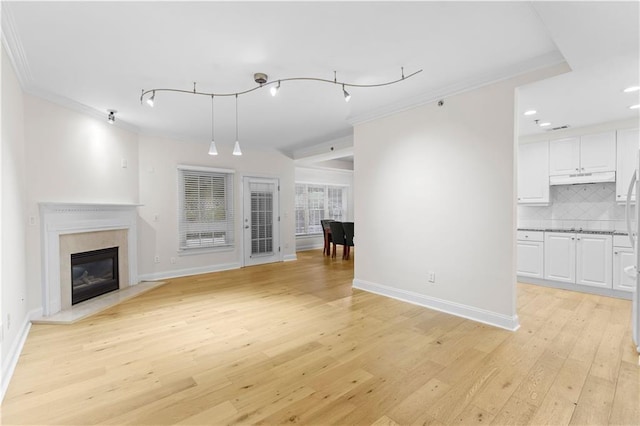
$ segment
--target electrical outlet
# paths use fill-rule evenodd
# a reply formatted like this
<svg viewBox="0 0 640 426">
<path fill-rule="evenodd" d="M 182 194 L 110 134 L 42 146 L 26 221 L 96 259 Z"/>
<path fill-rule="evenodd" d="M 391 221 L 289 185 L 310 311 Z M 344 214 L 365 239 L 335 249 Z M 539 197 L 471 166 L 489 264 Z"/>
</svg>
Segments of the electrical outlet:
<svg viewBox="0 0 640 426">
<path fill-rule="evenodd" d="M 160 256 L 158 255 L 157 254 L 154 258 L 154 262 L 156 263 L 160 263 Z"/>
<path fill-rule="evenodd" d="M 175 257 L 171 257 L 170 259 L 170 263 L 173 264 L 177 263 L 176 262 L 176 258 Z"/>
<path fill-rule="evenodd" d="M 124 159 L 121 159 L 121 168 L 126 168 L 128 167 L 128 163 L 126 159 L 122 158 Z"/>
<path fill-rule="evenodd" d="M 35 216 L 29 216 L 29 224 L 33 226 L 34 225 L 36 224 L 36 220 Z"/>
<path fill-rule="evenodd" d="M 433 271 L 429 271 L 428 276 L 428 282 L 433 283 L 435 283 L 435 272 Z"/>
</svg>

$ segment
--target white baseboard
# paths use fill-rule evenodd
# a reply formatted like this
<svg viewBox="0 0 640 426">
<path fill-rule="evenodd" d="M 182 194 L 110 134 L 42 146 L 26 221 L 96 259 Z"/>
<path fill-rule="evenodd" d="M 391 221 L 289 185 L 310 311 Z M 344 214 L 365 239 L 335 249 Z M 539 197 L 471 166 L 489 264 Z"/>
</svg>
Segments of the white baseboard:
<svg viewBox="0 0 640 426">
<path fill-rule="evenodd" d="M 517 281 L 521 283 L 539 285 L 547 287 L 573 291 L 611 297 L 629 300 L 632 300 L 633 293 L 620 290 L 608 289 L 570 283 L 566 283 L 530 277 L 521 276 L 517 276 Z"/>
<path fill-rule="evenodd" d="M 517 315 L 509 316 L 462 304 L 432 297 L 417 293 L 392 287 L 357 279 L 353 279 L 353 288 L 362 290 L 421 306 L 468 319 L 512 331 L 519 329 L 519 320 Z"/>
<path fill-rule="evenodd" d="M 286 254 L 288 255 L 284 255 L 283 261 L 286 262 L 292 261 L 296 261 L 297 259 L 297 255 L 295 254 Z"/>
<path fill-rule="evenodd" d="M 3 400 L 13 374 L 27 338 L 31 327 L 31 319 L 36 318 L 42 315 L 42 309 L 38 308 L 28 312 L 21 326 L 21 328 L 8 353 L 6 359 L 3 359 L 2 368 L 2 381 L 0 389 L 0 402 Z"/>
<path fill-rule="evenodd" d="M 148 274 L 142 274 L 138 276 L 139 281 L 154 281 L 166 279 L 182 277 L 222 271 L 236 269 L 238 269 L 242 266 L 238 263 L 230 263 L 226 264 L 223 264 L 200 267 L 166 271 Z"/>
</svg>

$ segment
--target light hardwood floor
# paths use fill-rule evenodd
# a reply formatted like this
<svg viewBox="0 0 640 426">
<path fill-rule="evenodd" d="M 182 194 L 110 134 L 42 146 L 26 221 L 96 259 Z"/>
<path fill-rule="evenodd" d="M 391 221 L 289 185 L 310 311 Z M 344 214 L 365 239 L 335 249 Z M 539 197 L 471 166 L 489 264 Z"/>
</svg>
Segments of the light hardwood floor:
<svg viewBox="0 0 640 426">
<path fill-rule="evenodd" d="M 510 332 L 350 288 L 354 262 L 324 258 L 320 251 L 300 252 L 298 261 L 177 279 L 164 286 L 73 325 L 33 325 L 2 406 L 2 424 L 374 424 L 379 425 L 406 424 L 640 424 L 640 370 L 630 337 L 630 302 L 527 285 L 518 285 L 518 310 L 522 328 Z"/>
</svg>

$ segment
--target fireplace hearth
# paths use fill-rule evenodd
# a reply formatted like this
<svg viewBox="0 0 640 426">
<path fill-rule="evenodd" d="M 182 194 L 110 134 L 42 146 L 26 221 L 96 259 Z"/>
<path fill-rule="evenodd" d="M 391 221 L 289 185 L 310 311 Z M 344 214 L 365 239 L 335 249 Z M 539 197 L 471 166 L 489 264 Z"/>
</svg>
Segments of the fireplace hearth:
<svg viewBox="0 0 640 426">
<path fill-rule="evenodd" d="M 71 254 L 71 273 L 72 305 L 98 296 L 119 289 L 118 256 L 118 247 L 112 247 L 103 249 Z"/>
</svg>

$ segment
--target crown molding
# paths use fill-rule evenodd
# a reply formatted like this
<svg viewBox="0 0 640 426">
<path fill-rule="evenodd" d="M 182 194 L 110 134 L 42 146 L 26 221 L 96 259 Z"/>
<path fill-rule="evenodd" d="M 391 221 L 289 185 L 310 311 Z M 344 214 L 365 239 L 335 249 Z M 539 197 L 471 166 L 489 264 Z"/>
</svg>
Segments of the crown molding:
<svg viewBox="0 0 640 426">
<path fill-rule="evenodd" d="M 353 147 L 353 134 L 333 139 L 307 147 L 293 151 L 292 159 L 296 160 L 307 159 L 312 157 L 315 158 L 321 156 L 326 159 L 338 158 L 337 157 L 336 153 L 345 150 L 351 149 L 351 154 Z"/>
<path fill-rule="evenodd" d="M 9 6 L 7 2 L 0 2 L 0 12 L 1 18 L 0 22 L 3 46 L 9 58 L 14 69 L 19 82 L 24 89 L 30 86 L 33 80 L 30 68 L 21 42 L 16 31 L 14 19 Z"/>
<path fill-rule="evenodd" d="M 34 85 L 31 71 L 21 42 L 16 30 L 15 23 L 10 8 L 6 2 L 0 2 L 2 44 L 10 60 L 18 80 L 24 92 L 28 94 L 67 108 L 84 114 L 100 120 L 105 120 L 107 112 L 98 110 L 66 97 L 51 92 L 38 87 Z M 139 132 L 138 127 L 118 119 L 116 119 L 114 126 L 133 132 Z"/>
<path fill-rule="evenodd" d="M 102 120 L 106 121 L 108 115 L 107 111 L 101 111 L 71 99 L 48 91 L 34 86 L 23 88 L 24 92 L 30 95 L 47 101 L 94 118 L 98 120 Z M 136 133 L 140 134 L 140 129 L 136 126 L 120 119 L 116 114 L 116 119 L 112 126 L 120 128 Z"/>
<path fill-rule="evenodd" d="M 347 121 L 352 126 L 388 116 L 403 111 L 434 102 L 443 98 L 449 97 L 512 78 L 522 74 L 566 62 L 560 52 L 553 51 L 546 54 L 505 67 L 498 70 L 482 74 L 475 77 L 436 89 L 425 92 L 418 95 L 377 109 L 369 112 L 348 118 Z"/>
</svg>

